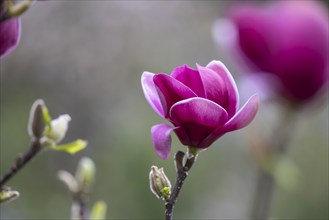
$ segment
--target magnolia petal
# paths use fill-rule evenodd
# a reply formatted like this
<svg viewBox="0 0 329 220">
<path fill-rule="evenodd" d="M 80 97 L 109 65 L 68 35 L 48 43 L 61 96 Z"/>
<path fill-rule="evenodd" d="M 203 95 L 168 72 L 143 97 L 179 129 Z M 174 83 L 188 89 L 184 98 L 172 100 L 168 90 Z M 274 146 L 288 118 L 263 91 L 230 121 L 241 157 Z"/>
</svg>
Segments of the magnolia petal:
<svg viewBox="0 0 329 220">
<path fill-rule="evenodd" d="M 141 81 L 141 82 L 144 94 L 146 99 L 154 111 L 162 117 L 164 117 L 164 113 L 159 96 L 154 83 L 153 78 L 155 74 L 149 72 L 145 72 L 142 74 Z"/>
<path fill-rule="evenodd" d="M 205 138 L 199 145 L 200 148 L 206 148 L 208 147 L 214 142 L 226 133 L 223 130 L 223 126 L 219 126 L 216 130 Z"/>
<path fill-rule="evenodd" d="M 201 66 L 197 64 L 198 72 L 199 70 L 200 74 L 204 86 L 205 94 L 205 98 L 209 99 L 209 100 L 213 101 L 224 108 L 225 109 L 227 109 L 228 105 L 228 97 L 227 88 L 225 84 L 225 82 L 216 72 L 211 69 L 204 67 Z"/>
<path fill-rule="evenodd" d="M 166 124 L 157 124 L 159 125 L 155 125 L 151 128 L 151 132 L 153 147 L 154 147 L 157 154 L 161 159 L 168 159 L 171 149 L 171 142 L 172 142 L 170 134 L 175 128 L 170 126 Z"/>
<path fill-rule="evenodd" d="M 240 129 L 248 125 L 254 118 L 257 112 L 259 105 L 259 99 L 258 95 L 253 95 L 238 112 L 235 116 L 230 119 L 224 126 L 220 126 L 201 142 L 200 145 L 201 148 L 205 148 L 209 146 L 215 141 L 228 132 Z"/>
<path fill-rule="evenodd" d="M 244 105 L 237 113 L 237 114 L 228 121 L 225 125 L 223 129 L 227 132 L 228 132 L 240 129 L 248 125 L 254 118 L 258 110 L 259 106 L 259 96 L 255 94 L 251 97 L 249 99 Z"/>
<path fill-rule="evenodd" d="M 172 77 L 168 75 L 164 74 L 158 74 L 154 76 L 154 82 L 158 90 L 157 90 L 164 110 L 166 117 L 168 117 L 169 111 L 172 105 L 179 101 L 189 98 L 198 96 L 191 90 L 191 89 L 179 81 Z"/>
<path fill-rule="evenodd" d="M 196 98 L 191 98 L 178 102 L 172 106 L 170 113 L 170 117 L 173 121 L 178 126 L 185 131 L 190 140 L 189 146 L 198 147 L 199 143 L 211 133 L 216 128 L 223 125 L 227 122 L 228 118 L 227 112 L 220 106 L 214 102 L 203 98 L 195 97 Z"/>
<path fill-rule="evenodd" d="M 190 88 L 195 92 L 197 96 L 206 98 L 205 97 L 205 93 L 203 84 L 199 71 L 196 70 L 191 68 L 187 65 L 183 65 L 183 66 L 178 67 L 173 70 L 171 76 L 176 79 L 178 80 Z"/>
<path fill-rule="evenodd" d="M 239 105 L 239 95 L 237 87 L 235 82 L 231 74 L 224 64 L 220 61 L 213 60 L 205 67 L 211 69 L 219 75 L 224 81 L 227 91 L 228 101 L 228 105 L 227 109 L 229 117 L 231 117 L 238 111 Z"/>
<path fill-rule="evenodd" d="M 225 124 L 228 119 L 227 112 L 219 105 L 207 99 L 202 98 L 198 97 L 193 97 L 195 98 L 191 98 L 175 103 L 172 107 L 170 113 L 171 118 L 175 122 L 193 122 L 198 124 L 207 126 L 212 127 L 216 127 L 220 124 Z"/>
<path fill-rule="evenodd" d="M 176 127 L 174 131 L 182 144 L 186 146 L 192 146 L 190 138 L 183 127 Z"/>
<path fill-rule="evenodd" d="M 0 57 L 7 55 L 9 53 L 16 48 L 20 38 L 21 26 L 21 22 L 19 18 L 13 18 L 6 21 L 0 23 Z"/>
</svg>

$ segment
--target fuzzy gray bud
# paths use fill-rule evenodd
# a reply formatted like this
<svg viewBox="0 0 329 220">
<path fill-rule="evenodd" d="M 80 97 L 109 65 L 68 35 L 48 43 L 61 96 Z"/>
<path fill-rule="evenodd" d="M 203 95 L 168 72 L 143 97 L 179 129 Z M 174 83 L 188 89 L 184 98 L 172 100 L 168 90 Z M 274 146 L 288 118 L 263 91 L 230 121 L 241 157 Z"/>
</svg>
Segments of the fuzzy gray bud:
<svg viewBox="0 0 329 220">
<path fill-rule="evenodd" d="M 169 180 L 165 174 L 162 167 L 160 169 L 156 166 L 152 166 L 151 169 L 149 176 L 150 186 L 150 188 L 153 194 L 157 196 L 155 197 L 165 200 L 169 199 L 171 192 L 171 184 Z"/>
</svg>

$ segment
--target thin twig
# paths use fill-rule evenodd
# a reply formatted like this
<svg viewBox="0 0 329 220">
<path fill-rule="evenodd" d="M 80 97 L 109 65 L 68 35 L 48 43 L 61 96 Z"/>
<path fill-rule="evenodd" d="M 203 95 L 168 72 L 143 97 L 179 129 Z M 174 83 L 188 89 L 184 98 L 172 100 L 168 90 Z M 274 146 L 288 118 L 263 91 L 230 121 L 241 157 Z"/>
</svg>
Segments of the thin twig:
<svg viewBox="0 0 329 220">
<path fill-rule="evenodd" d="M 30 147 L 23 155 L 19 155 L 16 159 L 14 163 L 8 171 L 1 177 L 0 184 L 0 189 L 2 189 L 3 188 L 5 183 L 8 181 L 15 175 L 33 158 L 39 153 L 42 148 L 42 146 L 39 140 L 33 140 Z"/>
<path fill-rule="evenodd" d="M 165 205 L 165 219 L 167 220 L 171 220 L 173 216 L 174 207 L 176 203 L 179 193 L 188 174 L 184 171 L 178 171 L 177 174 L 176 182 L 172 192 L 171 196 Z"/>
<path fill-rule="evenodd" d="M 191 168 L 194 163 L 196 155 L 190 155 L 192 154 L 187 155 L 186 161 L 184 167 L 183 164 L 183 158 L 185 155 L 185 153 L 178 151 L 175 156 L 175 163 L 177 171 L 177 175 L 175 184 L 173 189 L 172 190 L 170 197 L 166 202 L 165 205 L 165 219 L 168 220 L 172 220 L 173 218 L 173 213 L 175 205 L 176 204 L 179 193 L 183 185 L 184 181 L 188 175 L 188 172 Z"/>
<path fill-rule="evenodd" d="M 87 202 L 88 198 L 87 193 L 80 191 L 74 195 L 73 202 L 73 206 L 77 208 L 76 211 L 74 208 L 73 211 L 77 213 L 72 213 L 74 217 L 74 219 L 76 218 L 80 220 L 88 220 L 88 213 Z"/>
</svg>

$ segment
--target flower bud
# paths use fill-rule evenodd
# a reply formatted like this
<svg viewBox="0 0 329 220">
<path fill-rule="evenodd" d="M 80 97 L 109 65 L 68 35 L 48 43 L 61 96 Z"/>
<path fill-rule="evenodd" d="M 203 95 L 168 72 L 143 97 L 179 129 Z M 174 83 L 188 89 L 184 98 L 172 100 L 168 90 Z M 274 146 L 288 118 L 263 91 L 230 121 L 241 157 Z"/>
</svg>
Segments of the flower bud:
<svg viewBox="0 0 329 220">
<path fill-rule="evenodd" d="M 13 3 L 15 2 L 13 1 L 7 1 L 6 3 L 7 6 L 6 17 L 4 18 L 8 19 L 19 16 L 26 12 L 32 5 L 32 1 L 30 0 L 23 0 L 21 1 Z"/>
<path fill-rule="evenodd" d="M 78 184 L 75 178 L 68 172 L 64 170 L 62 170 L 58 172 L 58 176 L 59 180 L 61 180 L 68 188 L 72 193 L 74 193 L 78 192 Z"/>
<path fill-rule="evenodd" d="M 50 131 L 47 135 L 48 138 L 57 143 L 61 141 L 64 138 L 68 128 L 68 123 L 71 121 L 71 117 L 67 114 L 63 115 L 60 115 L 58 118 L 51 121 L 50 130 Z"/>
<path fill-rule="evenodd" d="M 46 108 L 45 105 L 44 101 L 40 99 L 37 99 L 33 104 L 30 111 L 30 115 L 28 125 L 28 132 L 30 137 L 33 138 L 37 138 L 37 139 L 41 138 L 45 129 L 45 122 L 43 118 L 43 108 Z"/>
<path fill-rule="evenodd" d="M 76 174 L 76 178 L 78 185 L 81 191 L 88 192 L 90 188 L 94 181 L 95 177 L 95 165 L 93 161 L 89 158 L 85 157 L 81 159 L 78 166 Z"/>
<path fill-rule="evenodd" d="M 91 209 L 90 219 L 93 220 L 102 220 L 106 219 L 106 215 L 107 207 L 106 203 L 102 201 L 100 201 L 96 202 L 93 206 L 92 211 Z"/>
<path fill-rule="evenodd" d="M 14 191 L 7 187 L 3 189 L 0 192 L 0 203 L 13 201 L 14 200 L 18 198 L 20 194 L 19 193 L 18 191 Z"/>
<path fill-rule="evenodd" d="M 150 186 L 150 188 L 153 194 L 157 196 L 155 197 L 165 200 L 169 199 L 171 191 L 171 185 L 170 181 L 165 174 L 162 167 L 160 169 L 156 166 L 152 166 L 151 169 L 149 176 Z"/>
</svg>

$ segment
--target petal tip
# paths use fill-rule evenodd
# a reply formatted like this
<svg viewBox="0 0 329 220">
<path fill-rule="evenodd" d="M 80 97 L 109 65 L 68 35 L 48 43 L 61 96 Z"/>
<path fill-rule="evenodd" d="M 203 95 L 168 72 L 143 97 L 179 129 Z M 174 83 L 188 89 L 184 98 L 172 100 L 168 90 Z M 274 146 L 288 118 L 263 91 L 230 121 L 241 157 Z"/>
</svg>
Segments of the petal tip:
<svg viewBox="0 0 329 220">
<path fill-rule="evenodd" d="M 212 60 L 212 61 L 208 63 L 207 67 L 210 66 L 216 65 L 217 66 L 223 67 L 224 66 L 226 68 L 223 62 L 222 62 L 218 60 Z"/>
</svg>

